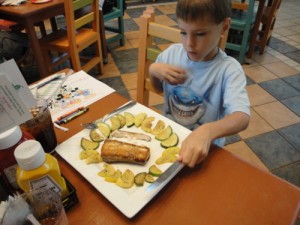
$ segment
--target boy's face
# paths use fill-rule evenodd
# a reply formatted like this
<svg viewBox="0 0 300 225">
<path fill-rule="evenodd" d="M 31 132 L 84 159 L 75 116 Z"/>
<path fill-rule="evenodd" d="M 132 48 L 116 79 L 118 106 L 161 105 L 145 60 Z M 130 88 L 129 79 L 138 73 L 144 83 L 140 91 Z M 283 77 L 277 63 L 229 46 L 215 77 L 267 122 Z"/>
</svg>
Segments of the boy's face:
<svg viewBox="0 0 300 225">
<path fill-rule="evenodd" d="M 190 59 L 194 61 L 207 61 L 213 59 L 216 55 L 218 51 L 218 44 L 222 33 L 228 24 L 225 23 L 230 23 L 230 18 L 228 22 L 227 19 L 219 24 L 216 24 L 206 19 L 195 21 L 190 22 L 186 22 L 181 19 L 178 19 L 178 24 L 181 31 L 181 35 L 182 43 Z"/>
</svg>

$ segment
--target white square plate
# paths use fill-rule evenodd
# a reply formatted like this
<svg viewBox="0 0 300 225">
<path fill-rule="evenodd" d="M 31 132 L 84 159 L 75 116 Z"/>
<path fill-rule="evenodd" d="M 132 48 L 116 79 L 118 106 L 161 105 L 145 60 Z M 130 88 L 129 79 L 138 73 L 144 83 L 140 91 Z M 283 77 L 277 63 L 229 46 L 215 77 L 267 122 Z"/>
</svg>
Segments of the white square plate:
<svg viewBox="0 0 300 225">
<path fill-rule="evenodd" d="M 137 214 L 156 194 L 149 195 L 146 189 L 150 184 L 145 182 L 144 186 L 140 187 L 134 186 L 129 189 L 124 189 L 113 183 L 107 182 L 101 177 L 96 174 L 103 169 L 103 163 L 93 164 L 87 165 L 84 160 L 79 160 L 79 154 L 82 150 L 80 146 L 80 141 L 82 137 L 89 138 L 89 130 L 85 129 L 80 132 L 59 145 L 56 149 L 57 153 L 71 165 L 84 177 L 104 196 L 127 217 L 131 218 Z M 151 134 L 148 134 L 153 139 L 149 142 L 137 140 L 118 139 L 121 140 L 140 145 L 144 145 L 150 147 L 150 158 L 146 164 L 140 165 L 125 163 L 118 163 L 112 164 L 116 169 L 120 169 L 123 173 L 127 169 L 132 170 L 136 174 L 140 172 L 148 172 L 149 167 L 154 164 L 156 159 L 161 156 L 164 149 L 160 146 L 160 142 Z M 135 115 L 141 112 L 146 112 L 148 117 L 153 115 L 155 118 L 153 125 L 154 126 L 159 119 L 163 120 L 166 125 L 170 125 L 179 138 L 179 142 L 178 146 L 181 146 L 181 144 L 184 139 L 191 131 L 167 118 L 144 106 L 137 103 L 136 105 L 126 110 L 124 110 Z M 127 131 L 143 133 L 147 134 L 141 129 L 134 126 L 130 128 L 125 127 L 121 129 Z M 170 162 L 166 164 L 158 165 L 158 166 L 163 172 L 172 165 Z M 128 202 L 132 202 L 129 208 L 128 206 Z M 100 151 L 102 144 L 100 144 L 99 151 Z M 109 123 L 109 120 L 105 122 Z"/>
</svg>

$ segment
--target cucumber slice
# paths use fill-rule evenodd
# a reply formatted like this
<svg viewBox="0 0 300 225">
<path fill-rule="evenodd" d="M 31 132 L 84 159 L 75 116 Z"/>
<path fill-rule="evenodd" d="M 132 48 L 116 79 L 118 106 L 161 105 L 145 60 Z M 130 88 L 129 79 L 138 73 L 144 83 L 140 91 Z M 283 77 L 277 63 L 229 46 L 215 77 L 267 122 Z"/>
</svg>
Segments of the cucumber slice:
<svg viewBox="0 0 300 225">
<path fill-rule="evenodd" d="M 136 127 L 140 127 L 142 123 L 145 119 L 147 116 L 147 114 L 142 112 L 143 113 L 138 113 L 140 114 L 136 115 L 134 119 L 134 123 Z"/>
<path fill-rule="evenodd" d="M 161 141 L 160 145 L 165 148 L 173 147 L 177 145 L 179 141 L 178 135 L 176 133 L 172 133 L 170 137 L 162 141 Z"/>
<path fill-rule="evenodd" d="M 160 176 L 163 172 L 162 173 L 161 169 L 159 169 L 156 165 L 152 165 L 149 169 L 149 174 L 153 175 L 154 176 Z"/>
<path fill-rule="evenodd" d="M 142 173 L 138 173 L 134 178 L 134 182 L 136 185 L 137 186 L 142 186 L 144 185 L 145 177 L 147 173 L 145 172 L 140 172 Z"/>
<path fill-rule="evenodd" d="M 156 139 L 161 141 L 165 140 L 170 137 L 173 132 L 172 128 L 170 128 L 172 127 L 168 125 L 165 129 L 155 136 Z"/>
<path fill-rule="evenodd" d="M 92 141 L 96 142 L 100 142 L 106 139 L 106 138 L 99 129 L 94 129 L 90 131 L 90 137 Z"/>
<path fill-rule="evenodd" d="M 83 137 L 82 139 L 81 137 L 81 146 L 83 150 L 96 150 L 99 146 L 99 142 L 95 142 Z"/>
<path fill-rule="evenodd" d="M 117 114 L 116 116 L 120 121 L 120 128 L 124 127 L 126 123 L 126 121 L 125 117 L 121 114 Z"/>
<path fill-rule="evenodd" d="M 104 122 L 98 122 L 97 125 L 98 128 L 105 138 L 108 138 L 111 132 L 111 129 L 109 125 Z"/>
<path fill-rule="evenodd" d="M 146 174 L 145 179 L 145 181 L 149 183 L 153 183 L 155 180 L 154 176 L 150 174 Z"/>
<path fill-rule="evenodd" d="M 159 134 L 161 132 L 165 129 L 165 123 L 161 120 L 159 120 L 156 124 L 152 131 L 152 134 L 155 135 Z"/>
<path fill-rule="evenodd" d="M 121 127 L 121 123 L 119 119 L 117 119 L 119 118 L 115 116 L 110 118 L 111 126 L 111 130 L 113 131 L 117 130 Z"/>
<path fill-rule="evenodd" d="M 155 118 L 153 117 L 147 117 L 142 123 L 141 125 L 141 129 L 148 133 L 152 133 L 152 128 L 151 130 L 152 125 L 152 121 L 153 122 Z"/>
<path fill-rule="evenodd" d="M 126 126 L 129 127 L 133 126 L 134 124 L 134 117 L 135 119 L 134 115 L 128 112 L 124 112 L 125 122 L 126 120 Z"/>
</svg>

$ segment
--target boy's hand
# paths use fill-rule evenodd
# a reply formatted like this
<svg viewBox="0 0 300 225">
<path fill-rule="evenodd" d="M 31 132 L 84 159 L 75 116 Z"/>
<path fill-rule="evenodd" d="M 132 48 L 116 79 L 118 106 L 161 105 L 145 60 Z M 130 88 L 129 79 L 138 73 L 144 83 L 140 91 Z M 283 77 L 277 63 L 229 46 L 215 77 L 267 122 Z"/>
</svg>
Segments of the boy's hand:
<svg viewBox="0 0 300 225">
<path fill-rule="evenodd" d="M 154 76 L 160 80 L 163 80 L 170 84 L 175 85 L 184 83 L 187 77 L 186 74 L 185 70 L 179 67 L 173 65 L 161 63 L 152 63 L 150 67 L 150 73 Z"/>
<path fill-rule="evenodd" d="M 198 164 L 205 159 L 208 154 L 211 143 L 211 139 L 208 131 L 204 129 L 203 125 L 202 127 L 199 127 L 195 130 L 183 141 L 179 155 L 179 161 L 184 164 L 191 168 Z"/>
</svg>

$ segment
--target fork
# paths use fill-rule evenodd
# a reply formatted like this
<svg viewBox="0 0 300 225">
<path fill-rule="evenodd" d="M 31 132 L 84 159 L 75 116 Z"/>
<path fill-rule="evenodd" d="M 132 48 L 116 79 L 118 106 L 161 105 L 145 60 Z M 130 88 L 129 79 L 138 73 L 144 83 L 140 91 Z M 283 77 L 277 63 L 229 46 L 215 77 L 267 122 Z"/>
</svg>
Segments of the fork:
<svg viewBox="0 0 300 225">
<path fill-rule="evenodd" d="M 104 122 L 111 117 L 116 114 L 123 110 L 132 106 L 136 104 L 136 101 L 132 100 L 122 105 L 111 112 L 107 114 L 103 117 L 93 122 L 82 124 L 80 125 L 82 126 L 86 129 L 96 129 L 97 127 L 96 123 L 99 122 Z"/>
</svg>

